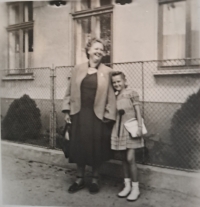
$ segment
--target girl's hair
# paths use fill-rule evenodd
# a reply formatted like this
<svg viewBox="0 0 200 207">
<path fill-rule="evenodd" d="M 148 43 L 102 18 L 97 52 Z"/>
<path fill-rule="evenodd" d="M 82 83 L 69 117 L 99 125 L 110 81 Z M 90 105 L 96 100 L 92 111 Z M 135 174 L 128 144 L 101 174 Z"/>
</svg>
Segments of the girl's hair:
<svg viewBox="0 0 200 207">
<path fill-rule="evenodd" d="M 124 73 L 120 71 L 114 71 L 112 74 L 112 76 L 116 76 L 119 75 L 125 80 L 126 80 L 126 77 Z"/>
<path fill-rule="evenodd" d="M 102 44 L 105 52 L 106 46 L 103 40 L 99 38 L 95 38 L 95 37 L 91 39 L 90 39 L 87 44 L 85 48 L 86 55 L 89 60 L 89 56 L 88 52 L 92 45 L 97 42 Z"/>
<path fill-rule="evenodd" d="M 112 77 L 115 76 L 119 75 L 123 78 L 121 79 L 124 79 L 125 83 L 125 88 L 129 87 L 128 86 L 126 82 L 126 77 L 124 73 L 120 71 L 116 71 L 112 72 Z"/>
</svg>

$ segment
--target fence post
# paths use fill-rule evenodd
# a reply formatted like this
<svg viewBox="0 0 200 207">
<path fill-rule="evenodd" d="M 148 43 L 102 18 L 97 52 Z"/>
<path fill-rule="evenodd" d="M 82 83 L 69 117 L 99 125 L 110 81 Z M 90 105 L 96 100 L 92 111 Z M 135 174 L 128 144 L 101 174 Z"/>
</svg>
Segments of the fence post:
<svg viewBox="0 0 200 207">
<path fill-rule="evenodd" d="M 144 62 L 143 61 L 141 62 L 142 66 L 141 64 L 142 70 L 142 115 L 144 119 Z"/>
<path fill-rule="evenodd" d="M 50 70 L 50 99 L 51 103 L 50 120 L 50 132 L 49 143 L 49 147 L 53 149 L 54 148 L 56 147 L 56 120 L 55 103 L 55 76 L 56 78 L 55 73 L 55 71 L 54 64 Z"/>
<path fill-rule="evenodd" d="M 141 64 L 142 72 L 142 116 L 144 119 L 144 62 L 143 61 L 141 62 L 142 66 Z M 145 164 L 145 148 L 142 148 L 142 164 Z M 146 145 L 146 141 L 144 139 L 144 145 Z"/>
</svg>

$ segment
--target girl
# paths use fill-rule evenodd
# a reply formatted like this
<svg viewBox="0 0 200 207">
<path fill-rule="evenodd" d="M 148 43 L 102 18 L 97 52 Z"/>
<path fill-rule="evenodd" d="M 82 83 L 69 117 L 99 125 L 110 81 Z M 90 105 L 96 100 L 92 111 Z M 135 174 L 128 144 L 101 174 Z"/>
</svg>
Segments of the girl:
<svg viewBox="0 0 200 207">
<path fill-rule="evenodd" d="M 118 109 L 117 119 L 112 131 L 111 140 L 111 150 L 120 150 L 123 158 L 124 181 L 125 186 L 123 190 L 118 193 L 118 197 L 122 198 L 126 196 L 128 201 L 136 201 L 140 194 L 138 179 L 136 162 L 135 161 L 135 148 L 139 148 L 144 146 L 144 141 L 142 137 L 141 139 L 142 133 L 142 119 L 140 110 L 140 106 L 138 93 L 132 90 L 127 88 L 126 80 L 125 76 L 123 72 L 117 71 L 112 74 L 112 83 L 115 90 L 117 94 L 117 111 Z M 126 121 L 132 118 L 137 118 L 138 122 L 138 129 L 137 133 L 138 137 L 136 138 L 132 138 L 128 131 L 125 129 L 124 124 Z"/>
</svg>

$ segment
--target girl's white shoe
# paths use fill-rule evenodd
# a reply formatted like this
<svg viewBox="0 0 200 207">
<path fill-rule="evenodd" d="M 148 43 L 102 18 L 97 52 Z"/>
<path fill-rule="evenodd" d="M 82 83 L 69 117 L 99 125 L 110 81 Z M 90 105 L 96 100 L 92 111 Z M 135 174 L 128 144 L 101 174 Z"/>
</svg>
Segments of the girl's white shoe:
<svg viewBox="0 0 200 207">
<path fill-rule="evenodd" d="M 125 186 L 122 191 L 118 193 L 118 197 L 122 198 L 127 197 L 131 190 L 131 182 L 130 178 L 125 178 L 124 180 L 124 184 Z"/>
<path fill-rule="evenodd" d="M 140 194 L 140 193 L 138 185 L 138 181 L 137 183 L 132 182 L 132 188 L 131 192 L 127 198 L 128 201 L 135 201 L 139 198 Z"/>
</svg>

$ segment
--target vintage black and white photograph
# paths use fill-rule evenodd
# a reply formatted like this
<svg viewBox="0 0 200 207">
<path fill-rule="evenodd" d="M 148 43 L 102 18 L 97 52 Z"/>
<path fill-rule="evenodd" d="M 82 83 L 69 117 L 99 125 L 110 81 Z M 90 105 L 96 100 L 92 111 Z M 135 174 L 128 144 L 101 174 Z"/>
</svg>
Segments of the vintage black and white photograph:
<svg viewBox="0 0 200 207">
<path fill-rule="evenodd" d="M 52 206 L 85 207 L 89 206 L 118 207 L 132 206 L 137 207 L 200 207 L 200 0 L 66 0 L 32 1 L 2 0 L 0 4 L 0 77 L 1 133 L 1 206 Z"/>
</svg>

